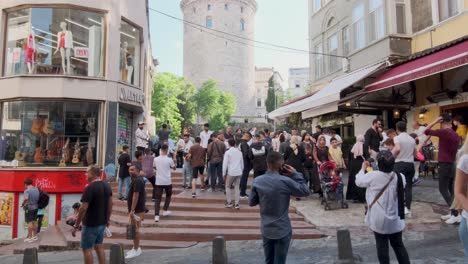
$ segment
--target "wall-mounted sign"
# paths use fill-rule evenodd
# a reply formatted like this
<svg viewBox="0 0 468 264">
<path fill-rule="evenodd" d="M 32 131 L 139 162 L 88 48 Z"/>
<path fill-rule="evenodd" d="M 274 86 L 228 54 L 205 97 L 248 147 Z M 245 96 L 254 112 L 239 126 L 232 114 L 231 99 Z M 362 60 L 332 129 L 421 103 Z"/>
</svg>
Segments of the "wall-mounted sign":
<svg viewBox="0 0 468 264">
<path fill-rule="evenodd" d="M 75 47 L 74 49 L 74 53 L 75 57 L 82 58 L 88 58 L 89 56 L 89 49 L 86 47 Z"/>
<path fill-rule="evenodd" d="M 129 88 L 127 88 L 121 87 L 120 89 L 119 100 L 122 102 L 129 102 L 136 103 L 142 105 L 144 105 L 145 100 L 145 96 L 144 95 L 141 91 Z"/>
</svg>

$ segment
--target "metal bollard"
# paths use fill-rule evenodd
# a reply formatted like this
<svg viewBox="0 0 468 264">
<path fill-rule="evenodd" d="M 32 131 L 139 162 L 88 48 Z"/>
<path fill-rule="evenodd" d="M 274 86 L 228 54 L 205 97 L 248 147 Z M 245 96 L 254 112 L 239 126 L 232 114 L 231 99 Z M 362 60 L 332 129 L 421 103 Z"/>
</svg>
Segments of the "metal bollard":
<svg viewBox="0 0 468 264">
<path fill-rule="evenodd" d="M 36 248 L 27 248 L 24 250 L 23 263 L 24 264 L 38 264 L 38 249 Z"/>
<path fill-rule="evenodd" d="M 120 243 L 118 244 L 112 244 L 110 248 L 110 258 L 109 263 L 112 264 L 124 264 L 125 262 L 124 252 L 124 248 L 122 244 Z"/>
<path fill-rule="evenodd" d="M 350 236 L 350 232 L 346 229 L 347 230 L 339 230 L 337 231 L 338 253 L 338 263 L 346 263 L 353 264 L 355 263 Z"/>
<path fill-rule="evenodd" d="M 226 242 L 223 236 L 217 236 L 213 241 L 212 261 L 213 264 L 227 264 L 228 262 L 226 247 Z"/>
</svg>

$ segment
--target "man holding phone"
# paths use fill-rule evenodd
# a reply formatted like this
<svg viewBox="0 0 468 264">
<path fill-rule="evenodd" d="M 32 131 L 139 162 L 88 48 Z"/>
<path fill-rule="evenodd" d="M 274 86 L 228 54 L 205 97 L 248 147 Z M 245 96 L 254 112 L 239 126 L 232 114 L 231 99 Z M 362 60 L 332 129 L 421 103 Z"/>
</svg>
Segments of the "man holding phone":
<svg viewBox="0 0 468 264">
<path fill-rule="evenodd" d="M 297 172 L 293 167 L 285 164 L 283 156 L 277 152 L 270 152 L 267 157 L 268 172 L 254 179 L 249 200 L 249 205 L 252 206 L 260 205 L 261 225 L 265 258 L 265 263 L 270 264 L 278 264 L 285 263 L 292 235 L 292 229 L 288 213 L 291 196 L 300 197 L 308 196 L 310 192 L 302 174 Z"/>
</svg>

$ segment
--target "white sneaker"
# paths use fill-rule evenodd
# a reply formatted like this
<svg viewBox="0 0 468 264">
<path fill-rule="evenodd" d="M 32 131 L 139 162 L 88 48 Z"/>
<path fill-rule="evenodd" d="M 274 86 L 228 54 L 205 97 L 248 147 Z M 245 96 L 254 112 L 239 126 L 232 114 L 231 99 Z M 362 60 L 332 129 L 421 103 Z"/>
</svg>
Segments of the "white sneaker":
<svg viewBox="0 0 468 264">
<path fill-rule="evenodd" d="M 32 242 L 31 238 L 27 238 L 23 240 L 25 241 L 23 242 L 28 242 L 28 243 Z"/>
<path fill-rule="evenodd" d="M 135 252 L 135 257 L 137 257 L 141 255 L 142 253 L 142 252 L 141 248 L 138 248 Z"/>
<path fill-rule="evenodd" d="M 460 223 L 461 221 L 461 216 L 459 215 L 457 216 L 451 216 L 445 223 L 450 225 Z"/>
<path fill-rule="evenodd" d="M 158 216 L 157 214 L 154 218 L 155 222 L 159 222 L 160 220 L 159 214 Z"/>
<path fill-rule="evenodd" d="M 172 212 L 170 211 L 163 211 L 163 215 L 162 213 L 163 216 L 168 216 L 172 214 Z"/>
<path fill-rule="evenodd" d="M 450 213 L 446 215 L 442 215 L 441 218 L 441 220 L 446 221 L 451 218 L 452 214 L 451 216 L 451 213 Z"/>
<path fill-rule="evenodd" d="M 405 206 L 404 213 L 406 215 L 408 215 L 410 212 L 410 210 L 406 207 Z"/>
<path fill-rule="evenodd" d="M 30 240 L 33 242 L 38 240 L 38 236 L 36 235 L 37 236 L 33 236 Z"/>
<path fill-rule="evenodd" d="M 136 257 L 136 252 L 132 247 L 132 249 L 128 251 L 125 257 L 125 259 L 130 259 Z"/>
</svg>

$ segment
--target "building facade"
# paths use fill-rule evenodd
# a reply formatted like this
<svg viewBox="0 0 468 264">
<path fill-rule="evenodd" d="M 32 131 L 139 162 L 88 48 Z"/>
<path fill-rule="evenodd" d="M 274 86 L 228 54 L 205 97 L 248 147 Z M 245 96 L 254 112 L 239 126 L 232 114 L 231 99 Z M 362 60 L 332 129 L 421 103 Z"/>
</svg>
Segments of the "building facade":
<svg viewBox="0 0 468 264">
<path fill-rule="evenodd" d="M 138 121 L 150 120 L 150 98 L 152 86 L 153 65 L 149 35 L 148 2 L 124 0 L 85 0 L 78 2 L 70 0 L 35 1 L 3 0 L 0 4 L 0 34 L 4 40 L 0 44 L 0 85 L 3 89 L 0 95 L 0 197 L 2 201 L 0 225 L 1 238 L 22 237 L 25 231 L 24 212 L 20 207 L 23 196 L 25 178 L 33 178 L 34 184 L 51 194 L 50 204 L 46 209 L 44 226 L 53 225 L 72 211 L 71 205 L 80 200 L 80 194 L 87 183 L 85 175 L 86 166 L 97 163 L 109 177 L 116 174 L 116 158 L 123 145 L 128 145 L 134 150 L 134 132 Z"/>
<path fill-rule="evenodd" d="M 277 92 L 282 90 L 281 84 L 283 80 L 280 74 L 272 68 L 266 67 L 255 67 L 255 77 L 256 99 L 256 115 L 257 119 L 256 122 L 262 123 L 267 121 L 267 115 L 266 102 L 268 95 L 268 90 L 271 84 Z"/>
<path fill-rule="evenodd" d="M 290 68 L 289 71 L 288 84 L 288 88 L 290 95 L 294 98 L 303 96 L 309 93 L 311 88 L 310 85 L 310 69 L 308 68 Z"/>
<path fill-rule="evenodd" d="M 209 79 L 215 79 L 222 90 L 231 92 L 234 96 L 236 101 L 236 111 L 232 117 L 233 121 L 242 122 L 254 122 L 257 118 L 256 105 L 255 80 L 254 49 L 253 45 L 246 45 L 244 40 L 235 36 L 250 39 L 255 39 L 255 17 L 257 9 L 257 4 L 255 0 L 241 0 L 237 1 L 225 0 L 221 1 L 209 0 L 182 0 L 180 4 L 185 20 L 194 24 L 184 23 L 184 77 L 198 88 Z"/>
</svg>

